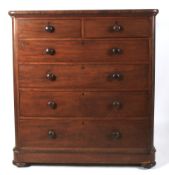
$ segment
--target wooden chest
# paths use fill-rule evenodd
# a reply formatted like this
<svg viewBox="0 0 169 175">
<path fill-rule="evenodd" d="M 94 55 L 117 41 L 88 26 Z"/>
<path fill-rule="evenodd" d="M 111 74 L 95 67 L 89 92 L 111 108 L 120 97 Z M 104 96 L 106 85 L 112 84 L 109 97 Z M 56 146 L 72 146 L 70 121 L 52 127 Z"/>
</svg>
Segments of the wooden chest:
<svg viewBox="0 0 169 175">
<path fill-rule="evenodd" d="M 14 77 L 15 113 L 16 145 L 14 149 L 14 164 L 18 166 L 26 166 L 32 164 L 69 164 L 98 165 L 107 164 L 114 165 L 118 164 L 123 165 L 140 165 L 148 168 L 155 165 L 155 150 L 153 144 L 154 112 L 154 95 L 155 39 L 155 17 L 159 10 L 102 10 L 100 11 L 12 11 L 8 13 L 12 16 L 13 24 Z"/>
</svg>

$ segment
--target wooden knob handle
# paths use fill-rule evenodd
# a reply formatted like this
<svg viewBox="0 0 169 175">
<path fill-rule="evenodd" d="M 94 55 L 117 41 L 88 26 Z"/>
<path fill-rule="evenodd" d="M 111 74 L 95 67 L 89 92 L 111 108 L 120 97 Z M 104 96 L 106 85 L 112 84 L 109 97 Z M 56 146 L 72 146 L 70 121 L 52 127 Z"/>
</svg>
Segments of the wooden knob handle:
<svg viewBox="0 0 169 175">
<path fill-rule="evenodd" d="M 117 24 L 114 24 L 112 29 L 113 29 L 114 32 L 118 32 L 122 31 L 122 26 Z"/>
<path fill-rule="evenodd" d="M 47 73 L 46 76 L 47 79 L 51 81 L 57 80 L 56 79 L 56 75 L 55 75 L 52 73 Z"/>
<path fill-rule="evenodd" d="M 111 80 L 121 80 L 123 77 L 124 76 L 120 73 L 112 73 L 108 75 L 108 79 Z"/>
<path fill-rule="evenodd" d="M 46 54 L 50 55 L 54 55 L 56 53 L 55 50 L 55 49 L 50 48 L 46 48 L 45 51 Z"/>
<path fill-rule="evenodd" d="M 122 105 L 120 101 L 116 100 L 112 102 L 113 108 L 118 109 L 120 109 Z"/>
<path fill-rule="evenodd" d="M 122 49 L 118 48 L 112 48 L 112 51 L 113 55 L 118 55 L 122 53 Z"/>
<path fill-rule="evenodd" d="M 48 106 L 52 109 L 56 109 L 57 107 L 57 105 L 55 101 L 48 101 Z"/>
<path fill-rule="evenodd" d="M 55 139 L 56 138 L 56 134 L 54 130 L 49 130 L 48 133 L 48 138 L 51 139 Z"/>
<path fill-rule="evenodd" d="M 121 133 L 118 131 L 113 131 L 111 135 L 112 139 L 115 140 L 122 138 L 121 137 Z"/>
<path fill-rule="evenodd" d="M 49 33 L 53 33 L 55 31 L 55 27 L 50 25 L 46 25 L 48 26 L 45 26 L 45 31 Z"/>
</svg>

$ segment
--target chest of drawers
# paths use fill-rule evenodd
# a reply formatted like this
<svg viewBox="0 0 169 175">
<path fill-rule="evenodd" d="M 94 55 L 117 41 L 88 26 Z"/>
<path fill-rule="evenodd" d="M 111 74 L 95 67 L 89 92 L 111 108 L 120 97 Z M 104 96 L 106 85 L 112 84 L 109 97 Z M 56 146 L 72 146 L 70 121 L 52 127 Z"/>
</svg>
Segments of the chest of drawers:
<svg viewBox="0 0 169 175">
<path fill-rule="evenodd" d="M 108 11 L 12 11 L 8 13 L 12 16 L 13 26 L 14 75 L 15 115 L 16 145 L 14 149 L 14 164 L 18 166 L 26 166 L 32 164 L 83 164 L 138 165 L 149 168 L 155 165 L 155 150 L 153 144 L 154 112 L 154 93 L 155 27 L 155 17 L 159 10 L 110 10 Z"/>
</svg>

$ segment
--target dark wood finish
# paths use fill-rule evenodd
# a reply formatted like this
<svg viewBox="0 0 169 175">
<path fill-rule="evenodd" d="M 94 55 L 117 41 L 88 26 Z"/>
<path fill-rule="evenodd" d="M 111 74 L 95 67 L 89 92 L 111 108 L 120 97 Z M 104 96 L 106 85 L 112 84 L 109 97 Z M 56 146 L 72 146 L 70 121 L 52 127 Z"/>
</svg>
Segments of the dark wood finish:
<svg viewBox="0 0 169 175">
<path fill-rule="evenodd" d="M 148 106 L 149 102 L 149 98 L 148 93 L 143 92 L 137 93 L 139 92 L 103 92 L 99 94 L 96 92 L 64 92 L 49 92 L 43 91 L 39 92 L 35 91 L 34 92 L 26 91 L 20 91 L 20 112 L 21 116 L 25 117 L 29 116 L 36 117 L 56 117 L 54 118 L 61 117 L 86 117 L 91 118 L 96 117 L 107 118 L 105 117 L 114 118 L 119 118 L 123 116 L 127 118 L 128 117 L 143 117 L 148 116 L 150 112 Z"/>
<path fill-rule="evenodd" d="M 100 40 L 75 40 L 71 41 L 65 40 L 46 40 L 43 42 L 40 40 L 19 40 L 19 61 L 22 62 L 42 62 L 40 61 L 47 62 L 87 62 L 85 61 L 92 62 L 96 61 L 99 62 L 111 62 L 128 63 L 145 62 L 149 62 L 149 41 L 146 39 L 133 39 L 126 39 Z M 52 54 L 47 54 L 45 49 L 53 49 Z M 120 49 L 119 54 L 117 50 L 117 49 Z"/>
<path fill-rule="evenodd" d="M 149 169 L 155 165 L 155 151 L 153 143 L 154 113 L 154 94 L 155 24 L 155 17 L 159 10 L 117 10 L 73 11 L 13 11 L 8 13 L 12 16 L 13 22 L 14 80 L 15 106 L 15 116 L 16 144 L 14 150 L 14 164 L 19 167 L 23 167 L 33 164 L 58 164 L 103 165 L 107 164 L 138 165 Z"/>
<path fill-rule="evenodd" d="M 36 19 L 18 19 L 20 20 L 16 20 L 16 21 L 18 28 L 18 36 L 21 38 L 42 38 L 46 37 L 47 38 L 70 38 L 68 37 L 76 38 L 80 38 L 81 36 L 81 25 L 80 20 L 55 20 L 49 19 L 44 20 Z M 49 30 L 50 27 L 50 32 Z"/>
<path fill-rule="evenodd" d="M 13 161 L 13 164 L 18 167 L 29 167 L 30 165 L 30 164 L 22 162 L 19 162 Z"/>
<path fill-rule="evenodd" d="M 158 14 L 158 9 L 134 9 L 126 10 L 122 9 L 124 10 L 62 10 L 38 11 L 9 11 L 9 15 L 11 16 L 18 17 L 24 17 L 24 18 L 28 17 L 28 18 L 32 16 L 33 17 L 54 17 L 54 18 L 58 16 L 61 17 L 76 17 L 74 18 L 81 17 L 90 17 L 94 16 L 99 17 L 107 17 L 105 16 L 112 17 L 117 16 L 117 17 L 121 16 L 122 17 L 127 17 L 131 16 L 135 17 L 139 16 L 139 17 L 143 16 L 146 17 L 150 17 L 154 16 Z"/>
<path fill-rule="evenodd" d="M 125 66 L 126 65 L 97 64 L 51 64 L 41 64 L 36 65 L 32 64 L 26 65 L 28 64 L 19 65 L 19 77 L 20 87 L 30 87 L 53 88 L 97 88 L 97 89 L 101 88 L 117 90 L 127 90 L 132 89 L 139 90 L 143 90 L 148 88 L 148 65 L 131 65 Z"/>
<path fill-rule="evenodd" d="M 153 150 L 146 154 L 141 154 L 137 149 L 136 151 L 132 149 L 132 153 L 130 152 L 122 151 L 121 153 L 117 153 L 117 151 L 113 152 L 108 150 L 109 151 L 100 151 L 96 149 L 92 150 L 83 150 L 85 151 L 73 149 L 75 150 L 74 151 L 54 150 L 51 149 L 46 151 L 41 149 L 37 150 L 32 149 L 32 151 L 29 150 L 29 149 L 23 148 L 19 150 L 17 149 L 14 150 L 15 156 L 14 154 L 15 161 L 17 164 L 21 164 L 19 163 L 22 159 L 23 162 L 27 162 L 26 165 L 35 164 L 45 164 L 43 163 L 49 164 L 68 165 L 66 164 L 73 165 L 120 165 L 140 165 L 140 166 L 152 164 L 154 159 L 154 150 Z M 49 159 L 49 155 L 50 153 L 50 157 Z"/>
<path fill-rule="evenodd" d="M 152 31 L 151 30 L 151 20 L 148 18 L 142 18 L 137 19 L 137 17 L 133 22 L 133 19 L 127 18 L 111 18 L 107 19 L 88 19 L 84 21 L 85 25 L 84 31 L 85 35 L 86 38 L 111 37 L 145 37 L 150 35 Z"/>
<path fill-rule="evenodd" d="M 148 169 L 149 169 L 155 166 L 156 164 L 156 162 L 154 161 L 152 162 L 147 162 L 146 164 L 146 162 L 142 164 L 142 167 Z"/>
<path fill-rule="evenodd" d="M 98 149 L 105 148 L 114 150 L 114 148 L 118 149 L 135 148 L 139 149 L 144 153 L 150 144 L 149 136 L 149 124 L 143 120 L 132 121 L 112 120 L 88 120 L 82 119 L 84 120 L 68 119 L 64 120 L 61 119 L 56 121 L 52 120 L 21 120 L 20 125 L 20 143 L 21 147 L 35 148 L 38 149 L 39 147 L 43 149 L 43 148 L 47 149 L 54 148 L 71 149 L 75 148 L 82 149 L 94 148 Z M 115 136 L 115 132 L 120 132 L 121 137 Z M 50 136 L 48 135 L 50 131 Z"/>
</svg>

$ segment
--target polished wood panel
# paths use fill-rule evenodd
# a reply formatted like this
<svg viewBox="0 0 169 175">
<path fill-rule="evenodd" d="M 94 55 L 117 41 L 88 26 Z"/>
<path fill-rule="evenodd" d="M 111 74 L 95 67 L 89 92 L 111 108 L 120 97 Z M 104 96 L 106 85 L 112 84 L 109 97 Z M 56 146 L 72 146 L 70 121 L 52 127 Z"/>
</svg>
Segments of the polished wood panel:
<svg viewBox="0 0 169 175">
<path fill-rule="evenodd" d="M 105 164 L 140 165 L 146 168 L 152 168 L 155 164 L 155 150 L 153 142 L 154 118 L 155 43 L 155 17 L 158 12 L 156 9 L 142 10 L 104 10 L 48 11 L 12 11 L 8 14 L 12 16 L 13 26 L 14 75 L 15 113 L 15 128 L 16 142 L 14 150 L 14 159 L 13 163 L 19 167 L 26 166 L 34 163 L 39 164 L 49 163 L 54 164 L 75 164 L 86 165 Z"/>
<path fill-rule="evenodd" d="M 65 162 L 70 165 L 83 165 L 81 166 L 88 165 L 94 165 L 92 166 L 99 165 L 103 165 L 103 166 L 107 165 L 111 166 L 116 165 L 122 165 L 126 166 L 132 165 L 137 166 L 135 165 L 141 166 L 146 168 L 150 168 L 154 166 L 155 165 L 154 161 L 153 164 L 150 160 L 154 160 L 154 154 L 155 150 L 149 153 L 141 153 L 137 151 L 136 153 L 127 152 L 127 154 L 124 150 L 120 155 L 120 153 L 116 151 L 118 150 L 106 152 L 105 149 L 98 152 L 95 148 L 94 151 L 90 150 L 86 151 L 75 151 L 77 150 L 64 151 L 64 155 L 63 157 L 63 152 L 61 150 L 55 151 L 51 151 L 51 148 L 48 152 L 41 150 L 41 151 L 38 149 L 34 150 L 32 148 L 28 149 L 19 149 L 21 150 L 16 149 L 14 150 L 15 154 L 15 158 L 16 162 L 14 162 L 15 165 L 20 167 L 32 165 L 30 164 L 45 164 L 43 163 L 49 164 L 53 164 L 54 161 L 56 163 L 54 164 L 62 165 L 66 165 Z M 26 163 L 21 163 L 18 161 L 22 160 L 22 162 L 28 162 Z M 50 154 L 50 160 L 49 157 L 49 152 Z M 72 159 L 72 155 L 73 153 L 73 157 Z"/>
<path fill-rule="evenodd" d="M 45 19 L 39 20 L 41 19 L 18 19 L 16 23 L 16 24 L 18 28 L 18 37 L 21 38 L 35 38 L 33 37 L 40 38 L 68 38 L 66 37 L 80 38 L 81 36 L 81 21 L 79 20 L 69 20 Z M 48 26 L 52 26 L 53 28 L 53 32 L 51 29 L 51 32 L 46 30 L 46 26 L 47 28 Z"/>
<path fill-rule="evenodd" d="M 51 65 L 47 64 L 43 65 L 41 64 L 35 65 L 31 64 L 27 65 L 28 64 L 23 64 L 19 66 L 19 77 L 20 87 L 31 87 L 54 88 L 102 88 L 118 90 L 124 90 L 133 89 L 137 90 L 142 89 L 142 90 L 148 88 L 148 66 L 144 65 L 130 65 L 126 66 L 122 65 L 115 65 L 85 64 L 59 64 Z M 47 78 L 47 75 L 55 76 L 53 80 Z"/>
<path fill-rule="evenodd" d="M 159 11 L 157 10 L 159 9 L 136 9 L 124 10 L 126 9 L 121 10 L 117 9 L 119 10 L 49 10 L 51 11 L 47 10 L 39 11 L 38 10 L 30 11 L 9 11 L 9 15 L 13 17 L 22 17 L 27 18 L 34 17 L 32 18 L 39 17 L 39 18 L 46 17 L 50 18 L 63 17 L 89 17 L 93 16 L 98 17 L 98 16 L 107 17 L 105 16 L 110 17 L 117 16 L 117 17 L 121 16 L 126 17 L 132 16 L 137 17 L 135 16 L 151 17 L 157 15 Z"/>
<path fill-rule="evenodd" d="M 99 117 L 104 118 L 108 117 L 113 118 L 119 118 L 122 116 L 126 117 L 130 117 L 149 116 L 149 111 L 148 105 L 149 103 L 148 94 L 144 92 L 130 92 L 132 93 L 124 92 L 103 92 L 99 94 L 96 92 L 85 92 L 87 91 L 79 92 L 49 92 L 43 91 L 39 92 L 35 91 L 34 92 L 24 91 L 20 91 L 20 114 L 25 117 L 29 116 L 38 117 L 55 117 L 53 118 L 62 117 L 87 117 L 92 118 Z M 53 102 L 53 105 L 50 104 Z"/>
<path fill-rule="evenodd" d="M 20 121 L 20 127 L 21 147 L 26 147 L 57 148 L 72 148 L 88 148 L 92 147 L 101 148 L 126 148 L 130 147 L 135 148 L 146 148 L 150 144 L 149 137 L 149 123 L 142 121 L 129 121 L 131 122 L 124 121 L 120 121 L 112 120 L 114 121 L 106 120 L 59 120 L 55 121 L 38 120 Z M 114 136 L 115 133 L 119 133 L 119 136 Z M 53 132 L 53 135 L 50 133 Z"/>
<path fill-rule="evenodd" d="M 112 40 L 76 40 L 70 41 L 66 40 L 62 41 L 58 40 L 19 40 L 19 61 L 24 62 L 42 62 L 40 61 L 47 62 L 86 62 L 84 61 L 92 62 L 96 61 L 103 62 L 117 62 L 121 63 L 142 62 L 149 62 L 149 41 L 146 39 L 136 39 L 138 40 L 132 39 L 114 39 Z M 50 53 L 48 49 L 53 49 L 54 51 Z M 119 53 L 118 50 L 116 50 L 119 49 Z"/>
<path fill-rule="evenodd" d="M 107 19 L 89 19 L 85 20 L 84 29 L 85 37 L 90 38 L 110 37 L 145 37 L 151 35 L 151 23 L 150 19 L 146 18 L 111 18 Z"/>
</svg>

